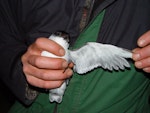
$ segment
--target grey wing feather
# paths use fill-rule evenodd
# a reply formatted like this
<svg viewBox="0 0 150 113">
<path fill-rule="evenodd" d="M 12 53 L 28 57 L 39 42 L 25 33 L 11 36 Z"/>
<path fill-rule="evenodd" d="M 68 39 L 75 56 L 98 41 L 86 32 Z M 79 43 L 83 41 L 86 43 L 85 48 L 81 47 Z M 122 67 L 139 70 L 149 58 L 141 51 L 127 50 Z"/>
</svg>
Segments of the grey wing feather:
<svg viewBox="0 0 150 113">
<path fill-rule="evenodd" d="M 74 69 L 77 73 L 82 74 L 83 74 L 94 69 L 94 68 L 101 67 L 105 69 L 112 70 L 117 70 L 121 69 L 124 70 L 126 66 L 127 67 L 130 67 L 130 65 L 126 59 L 127 58 L 132 58 L 132 52 L 129 51 L 112 45 L 107 44 L 103 44 L 94 42 L 90 42 L 88 43 L 82 47 L 76 50 L 70 51 L 70 57 L 71 61 L 75 64 Z"/>
</svg>

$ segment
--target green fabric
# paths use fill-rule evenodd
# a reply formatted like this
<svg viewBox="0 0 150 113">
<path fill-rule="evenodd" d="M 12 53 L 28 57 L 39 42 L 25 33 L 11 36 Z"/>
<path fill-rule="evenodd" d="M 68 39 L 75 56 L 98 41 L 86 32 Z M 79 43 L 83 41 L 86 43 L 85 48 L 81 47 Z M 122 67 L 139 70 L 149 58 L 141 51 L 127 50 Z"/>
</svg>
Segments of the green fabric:
<svg viewBox="0 0 150 113">
<path fill-rule="evenodd" d="M 133 64 L 131 62 L 131 68 L 123 71 L 112 71 L 112 72 L 98 68 L 84 75 L 79 75 L 75 73 L 70 81 L 64 96 L 63 98 L 63 102 L 60 104 L 58 104 L 58 113 L 150 113 L 150 106 L 148 103 L 148 98 L 150 94 L 150 81 L 142 72 L 138 72 L 135 68 Z M 41 93 L 35 102 L 29 107 L 25 107 L 23 106 L 19 103 L 18 102 L 14 105 L 9 113 L 53 113 L 53 109 L 55 105 L 55 103 L 51 104 L 48 100 L 48 94 L 43 94 Z M 74 47 L 72 48 L 77 48 L 83 45 L 87 42 L 92 41 L 96 41 L 100 27 L 102 21 L 104 16 L 105 11 L 104 11 L 98 15 L 95 19 L 81 34 L 76 42 Z"/>
<path fill-rule="evenodd" d="M 59 113 L 150 113 L 150 107 L 148 103 L 148 97 L 150 93 L 150 81 L 141 73 L 137 72 L 133 65 L 131 63 L 131 69 L 123 71 L 121 71 L 115 72 L 117 71 L 110 72 L 105 70 L 99 69 L 97 69 L 83 76 L 76 74 L 73 76 L 65 94 L 62 104 L 60 105 L 58 109 Z M 64 107 L 67 106 L 69 107 Z"/>
<path fill-rule="evenodd" d="M 82 46 L 88 42 L 96 42 L 96 41 L 98 37 L 99 30 L 101 26 L 102 22 L 105 12 L 105 10 L 103 11 L 96 17 L 95 18 L 89 25 L 85 28 L 77 39 L 73 47 L 71 48 L 75 49 L 78 48 Z"/>
<path fill-rule="evenodd" d="M 58 113 L 150 113 L 150 106 L 148 103 L 148 98 L 150 94 L 150 80 L 146 77 L 145 77 L 143 73 L 137 71 L 134 66 L 135 65 L 131 64 L 131 69 L 127 69 L 124 71 L 114 71 L 112 72 L 98 68 L 84 75 L 83 76 L 76 73 L 75 73 L 70 82 L 65 93 L 62 104 L 61 103 L 58 107 Z M 74 47 L 72 48 L 77 48 L 83 45 L 87 42 L 94 41 L 96 41 L 100 27 L 99 25 L 101 24 L 104 15 L 103 11 L 96 19 L 96 20 L 91 23 L 89 27 L 83 31 L 76 42 Z"/>
<path fill-rule="evenodd" d="M 8 113 L 53 113 L 55 105 L 56 104 L 50 104 L 49 99 L 49 95 L 47 94 L 41 93 L 35 101 L 31 106 L 25 106 L 20 103 L 17 101 L 15 103 L 12 107 Z"/>
</svg>

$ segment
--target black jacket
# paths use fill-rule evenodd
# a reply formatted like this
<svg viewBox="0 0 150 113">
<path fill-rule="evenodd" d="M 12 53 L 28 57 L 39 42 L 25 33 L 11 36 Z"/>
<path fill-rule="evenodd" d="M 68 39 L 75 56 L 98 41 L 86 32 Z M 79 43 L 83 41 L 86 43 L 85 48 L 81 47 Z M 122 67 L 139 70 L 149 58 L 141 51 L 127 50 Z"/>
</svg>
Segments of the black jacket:
<svg viewBox="0 0 150 113">
<path fill-rule="evenodd" d="M 93 0 L 87 0 L 89 2 L 85 3 L 86 0 L 25 0 L 0 0 L 0 62 L 0 78 L 9 88 L 12 92 L 19 100 L 25 104 L 29 104 L 35 99 L 36 95 L 31 98 L 27 98 L 26 91 L 26 85 L 27 85 L 25 77 L 22 71 L 21 57 L 28 47 L 31 44 L 40 36 L 48 37 L 52 33 L 59 31 L 64 31 L 70 34 L 71 40 L 71 45 L 75 41 L 77 37 L 80 33 L 97 14 L 104 9 L 106 10 L 105 16 L 100 30 L 99 35 L 98 42 L 114 44 L 115 45 L 126 48 L 131 50 L 137 46 L 136 42 L 140 35 L 150 29 L 150 0 L 95 0 L 95 5 Z"/>
</svg>

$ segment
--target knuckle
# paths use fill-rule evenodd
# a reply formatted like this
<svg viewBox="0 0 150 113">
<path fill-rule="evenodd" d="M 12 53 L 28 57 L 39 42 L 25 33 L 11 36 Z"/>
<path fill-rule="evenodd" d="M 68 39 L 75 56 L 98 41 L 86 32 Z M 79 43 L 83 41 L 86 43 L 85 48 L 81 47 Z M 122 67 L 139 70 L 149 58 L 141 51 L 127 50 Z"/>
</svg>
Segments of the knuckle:
<svg viewBox="0 0 150 113">
<path fill-rule="evenodd" d="M 38 46 L 42 45 L 42 42 L 43 38 L 37 38 L 35 42 L 35 45 L 39 45 Z"/>
<path fill-rule="evenodd" d="M 31 77 L 26 75 L 26 79 L 29 84 L 32 84 L 32 80 Z"/>
<path fill-rule="evenodd" d="M 23 66 L 23 72 L 26 73 L 27 73 L 27 69 L 28 70 L 26 66 Z"/>
<path fill-rule="evenodd" d="M 36 52 L 32 46 L 28 48 L 27 53 L 28 55 L 32 55 L 36 54 Z"/>
<path fill-rule="evenodd" d="M 25 59 L 25 55 L 22 55 L 21 57 L 21 61 L 24 62 L 26 58 Z"/>
</svg>

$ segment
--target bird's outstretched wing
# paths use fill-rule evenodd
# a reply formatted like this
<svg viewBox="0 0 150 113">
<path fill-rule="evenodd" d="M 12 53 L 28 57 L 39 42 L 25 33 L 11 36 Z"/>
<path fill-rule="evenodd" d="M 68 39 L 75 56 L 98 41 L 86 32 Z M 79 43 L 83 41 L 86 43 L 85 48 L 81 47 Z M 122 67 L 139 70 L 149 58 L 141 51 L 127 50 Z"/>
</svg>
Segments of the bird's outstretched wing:
<svg viewBox="0 0 150 113">
<path fill-rule="evenodd" d="M 116 70 L 122 69 L 123 71 L 125 68 L 126 67 L 130 67 L 130 65 L 126 59 L 127 58 L 132 58 L 132 53 L 128 50 L 123 49 L 112 45 L 107 44 L 103 44 L 94 42 L 90 42 L 88 43 L 82 47 L 76 50 L 70 51 L 70 57 L 71 61 L 75 64 L 74 69 L 77 73 L 82 74 L 83 74 L 94 69 L 94 68 L 101 67 L 105 69 L 111 70 L 115 69 Z"/>
</svg>

